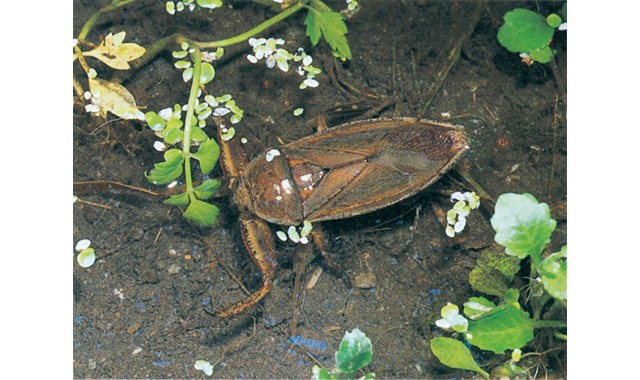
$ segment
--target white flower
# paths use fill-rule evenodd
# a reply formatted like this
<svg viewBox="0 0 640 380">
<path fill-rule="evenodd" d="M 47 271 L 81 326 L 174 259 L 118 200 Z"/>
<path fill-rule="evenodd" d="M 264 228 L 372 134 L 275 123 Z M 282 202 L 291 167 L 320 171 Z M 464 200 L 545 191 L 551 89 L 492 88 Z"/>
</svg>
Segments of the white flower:
<svg viewBox="0 0 640 380">
<path fill-rule="evenodd" d="M 441 309 L 441 315 L 443 318 L 436 321 L 436 326 L 445 329 L 452 329 L 457 332 L 462 332 L 467 331 L 468 327 L 468 320 L 463 316 L 459 314 L 459 310 L 458 306 L 454 304 L 449 303 Z"/>
<path fill-rule="evenodd" d="M 445 230 L 446 235 L 450 237 L 454 237 L 456 233 L 462 232 L 466 226 L 466 220 L 472 209 L 478 209 L 480 202 L 480 197 L 474 192 L 453 192 L 450 197 L 451 202 L 455 202 L 454 206 L 448 211 L 446 216 L 447 222 L 447 226 Z"/>
</svg>

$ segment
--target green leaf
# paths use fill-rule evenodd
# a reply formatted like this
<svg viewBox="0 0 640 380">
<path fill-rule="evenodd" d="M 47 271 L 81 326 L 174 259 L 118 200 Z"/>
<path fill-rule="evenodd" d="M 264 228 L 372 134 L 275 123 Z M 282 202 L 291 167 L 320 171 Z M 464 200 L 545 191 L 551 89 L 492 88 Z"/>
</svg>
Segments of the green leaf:
<svg viewBox="0 0 640 380">
<path fill-rule="evenodd" d="M 313 376 L 312 377 L 313 380 L 330 380 L 334 378 L 331 375 L 327 370 L 316 365 L 314 365 L 312 369 Z"/>
<path fill-rule="evenodd" d="M 213 66 L 209 63 L 208 62 L 204 62 L 201 66 L 200 82 L 200 86 L 208 83 L 215 77 L 215 70 Z"/>
<path fill-rule="evenodd" d="M 161 131 L 166 127 L 167 123 L 166 121 L 155 112 L 154 111 L 150 111 L 145 114 L 145 118 L 150 128 L 151 129 L 155 131 Z"/>
<path fill-rule="evenodd" d="M 506 253 L 522 259 L 531 254 L 535 258 L 550 241 L 550 237 L 556 226 L 556 221 L 551 219 L 549 207 L 546 203 L 540 203 L 530 193 L 520 194 L 507 193 L 501 195 L 496 202 L 495 213 L 491 220 L 491 225 L 496 232 L 495 241 L 506 248 Z"/>
<path fill-rule="evenodd" d="M 307 30 L 306 32 L 314 46 L 318 43 L 322 33 L 316 17 L 313 11 L 309 11 L 309 12 L 304 22 L 305 25 L 307 25 Z"/>
<path fill-rule="evenodd" d="M 352 374 L 370 363 L 372 356 L 372 347 L 371 340 L 362 332 L 357 327 L 350 332 L 346 332 L 341 342 L 339 350 L 335 354 L 336 368 L 345 373 Z"/>
<path fill-rule="evenodd" d="M 533 339 L 534 320 L 530 319 L 527 313 L 511 305 L 503 304 L 486 315 L 476 321 L 470 321 L 468 331 L 466 337 L 469 342 L 483 350 L 488 350 L 499 354 L 508 349 L 514 349 L 521 348 Z"/>
<path fill-rule="evenodd" d="M 222 0 L 196 0 L 197 3 L 200 7 L 205 8 L 213 9 L 216 8 L 221 7 L 223 4 Z"/>
<path fill-rule="evenodd" d="M 548 46 L 546 46 L 545 48 L 532 50 L 529 54 L 530 58 L 534 60 L 535 61 L 542 63 L 550 63 L 554 56 L 554 51 Z"/>
<path fill-rule="evenodd" d="M 567 247 L 565 244 L 560 251 L 552 254 L 542 261 L 540 267 L 541 280 L 544 287 L 550 295 L 559 300 L 567 300 Z"/>
<path fill-rule="evenodd" d="M 485 378 L 490 378 L 490 375 L 480 367 L 474 359 L 470 351 L 465 344 L 455 339 L 444 337 L 436 337 L 431 340 L 430 345 L 431 350 L 436 357 L 445 365 L 452 368 L 475 371 Z"/>
<path fill-rule="evenodd" d="M 474 289 L 483 293 L 498 296 L 502 296 L 509 286 L 509 285 L 520 268 L 520 259 L 491 249 L 488 249 L 483 251 L 477 261 L 476 266 L 469 275 L 469 282 Z"/>
<path fill-rule="evenodd" d="M 187 192 L 183 192 L 183 193 L 171 196 L 171 197 L 163 201 L 163 203 L 174 206 L 187 206 L 189 203 L 189 199 L 188 194 Z"/>
<path fill-rule="evenodd" d="M 313 9 L 309 11 L 304 23 L 307 27 L 307 33 L 314 47 L 318 42 L 321 34 L 331 47 L 334 55 L 344 60 L 353 58 L 345 35 L 348 31 L 347 27 L 343 20 L 342 13 L 330 11 L 320 11 Z"/>
<path fill-rule="evenodd" d="M 562 22 L 562 20 L 560 16 L 554 13 L 553 13 L 549 15 L 546 20 L 548 25 L 553 28 L 557 28 Z"/>
<path fill-rule="evenodd" d="M 207 174 L 212 171 L 219 158 L 220 154 L 220 149 L 218 143 L 213 139 L 207 139 L 200 146 L 197 152 L 191 154 L 191 156 L 199 161 L 202 173 Z"/>
<path fill-rule="evenodd" d="M 77 257 L 77 261 L 80 266 L 84 268 L 87 268 L 93 265 L 96 259 L 95 252 L 94 248 L 89 247 L 84 249 L 79 253 Z"/>
<path fill-rule="evenodd" d="M 157 185 L 162 185 L 167 184 L 178 178 L 183 172 L 183 165 L 182 167 L 183 160 L 182 151 L 175 149 L 169 149 L 164 154 L 165 161 L 163 162 L 154 164 L 154 167 L 149 174 L 145 174 L 146 178 L 151 182 Z"/>
<path fill-rule="evenodd" d="M 206 133 L 200 127 L 194 126 L 191 130 L 191 132 L 190 137 L 192 141 L 198 142 L 202 142 L 208 139 L 208 137 Z"/>
<path fill-rule="evenodd" d="M 217 206 L 192 198 L 190 203 L 183 215 L 186 218 L 197 223 L 202 226 L 206 227 L 214 225 L 217 219 L 219 213 L 219 209 Z"/>
<path fill-rule="evenodd" d="M 163 130 L 162 135 L 165 142 L 171 145 L 173 145 L 181 141 L 182 141 L 183 137 L 184 134 L 182 129 L 178 127 L 169 127 L 170 124 L 175 124 L 173 123 L 169 123 L 167 127 Z"/>
<path fill-rule="evenodd" d="M 555 29 L 549 26 L 545 17 L 527 9 L 518 8 L 508 12 L 504 16 L 505 24 L 499 29 L 497 37 L 499 42 L 511 52 L 528 53 L 534 50 L 543 48 L 548 45 L 554 33 Z"/>
<path fill-rule="evenodd" d="M 491 311 L 496 308 L 496 305 L 491 301 L 483 297 L 471 297 L 468 302 L 464 302 L 464 314 L 468 316 L 470 319 L 475 320 L 479 318 L 483 315 Z"/>
<path fill-rule="evenodd" d="M 221 185 L 221 181 L 214 179 L 207 179 L 194 189 L 195 194 L 198 199 L 205 200 L 211 198 L 217 191 Z"/>
</svg>

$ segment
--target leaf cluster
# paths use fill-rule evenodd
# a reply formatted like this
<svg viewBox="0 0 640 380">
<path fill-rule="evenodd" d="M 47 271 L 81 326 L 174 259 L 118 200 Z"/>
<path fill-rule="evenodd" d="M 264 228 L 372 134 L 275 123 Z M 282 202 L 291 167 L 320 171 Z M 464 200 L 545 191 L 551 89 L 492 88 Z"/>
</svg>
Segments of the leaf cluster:
<svg viewBox="0 0 640 380">
<path fill-rule="evenodd" d="M 317 45 L 322 35 L 332 49 L 333 55 L 343 60 L 352 59 L 351 51 L 346 36 L 348 30 L 341 13 L 332 11 L 331 9 L 319 0 L 316 0 L 311 2 L 308 14 L 304 22 L 307 27 L 307 33 L 313 45 Z"/>
<path fill-rule="evenodd" d="M 555 31 L 560 25 L 562 21 L 561 17 L 555 13 L 545 17 L 528 9 L 518 8 L 505 13 L 504 18 L 505 23 L 499 30 L 497 36 L 499 43 L 510 51 L 525 54 L 533 60 L 542 63 L 548 63 L 553 59 L 555 52 L 551 49 L 550 44 L 553 38 Z M 566 2 L 564 8 L 564 13 L 566 16 Z"/>
<path fill-rule="evenodd" d="M 338 379 L 353 379 L 356 372 L 364 368 L 371 362 L 372 356 L 372 342 L 360 329 L 356 328 L 350 332 L 346 332 L 341 342 L 339 349 L 335 354 L 335 368 L 330 371 L 326 369 L 315 366 L 313 368 L 313 379 L 325 380 Z M 362 379 L 371 379 L 375 377 L 375 373 L 367 373 Z"/>
<path fill-rule="evenodd" d="M 479 258 L 476 267 L 470 274 L 469 281 L 474 289 L 483 293 L 499 297 L 501 301 L 498 305 L 484 297 L 472 297 L 464 305 L 464 317 L 457 314 L 458 307 L 450 304 L 442 308 L 442 319 L 435 324 L 443 328 L 451 327 L 470 344 L 480 349 L 500 354 L 508 350 L 519 350 L 535 338 L 534 329 L 544 327 L 560 328 L 566 326 L 566 322 L 541 320 L 537 318 L 541 309 L 549 298 L 555 299 L 554 304 L 566 302 L 567 254 L 566 245 L 559 251 L 542 258 L 542 252 L 549 243 L 557 222 L 551 218 L 548 205 L 537 201 L 531 194 L 516 194 L 508 193 L 500 196 L 496 202 L 495 213 L 490 222 L 496 233 L 495 241 L 506 249 L 504 253 L 493 249 L 483 252 Z M 468 347 L 457 339 L 446 337 L 437 337 L 431 341 L 431 350 L 442 363 L 453 368 L 475 371 L 487 379 L 491 376 L 475 362 Z M 519 305 L 520 293 L 517 289 L 509 287 L 520 267 L 520 261 L 526 258 L 530 259 L 538 279 L 531 280 L 528 302 L 534 309 L 533 318 Z M 524 370 L 515 364 L 517 360 L 513 359 L 499 368 L 500 373 L 515 376 Z"/>
</svg>

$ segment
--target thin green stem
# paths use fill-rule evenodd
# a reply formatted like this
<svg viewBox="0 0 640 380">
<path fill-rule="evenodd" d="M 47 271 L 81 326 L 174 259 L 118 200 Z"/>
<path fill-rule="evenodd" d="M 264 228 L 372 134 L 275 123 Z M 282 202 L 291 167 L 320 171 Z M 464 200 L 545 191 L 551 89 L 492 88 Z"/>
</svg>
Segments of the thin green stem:
<svg viewBox="0 0 640 380">
<path fill-rule="evenodd" d="M 263 22 L 255 27 L 233 37 L 215 41 L 195 41 L 179 33 L 168 36 L 157 41 L 147 48 L 146 53 L 140 58 L 134 62 L 132 66 L 137 69 L 150 61 L 162 51 L 164 51 L 170 44 L 174 43 L 179 45 L 186 41 L 190 47 L 202 49 L 207 49 L 230 46 L 247 40 L 299 11 L 305 7 L 309 0 L 301 0 L 300 2 L 293 5 L 282 12 Z"/>
<path fill-rule="evenodd" d="M 92 28 L 100 17 L 104 14 L 117 8 L 125 5 L 135 1 L 136 0 L 113 0 L 110 5 L 104 7 L 100 9 L 96 12 L 89 18 L 85 24 L 77 37 L 78 40 L 84 40 L 87 36 Z"/>
<path fill-rule="evenodd" d="M 191 152 L 191 141 L 190 136 L 196 101 L 198 97 L 198 93 L 200 85 L 201 61 L 200 50 L 196 48 L 191 54 L 194 61 L 192 84 L 189 96 L 185 118 L 183 144 L 183 154 L 185 169 L 186 192 L 190 195 L 189 196 L 192 201 L 194 196 L 190 162 Z"/>
</svg>

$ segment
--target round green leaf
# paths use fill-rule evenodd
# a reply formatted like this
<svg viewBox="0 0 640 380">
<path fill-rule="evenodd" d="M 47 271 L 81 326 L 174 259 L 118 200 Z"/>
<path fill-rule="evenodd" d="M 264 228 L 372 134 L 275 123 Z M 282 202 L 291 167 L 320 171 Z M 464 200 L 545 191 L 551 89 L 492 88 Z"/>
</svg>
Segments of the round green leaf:
<svg viewBox="0 0 640 380">
<path fill-rule="evenodd" d="M 553 59 L 554 53 L 552 49 L 548 46 L 545 47 L 541 49 L 536 49 L 530 52 L 529 55 L 532 60 L 542 63 L 549 63 Z"/>
<path fill-rule="evenodd" d="M 145 118 L 150 128 L 151 129 L 155 131 L 161 131 L 166 127 L 167 123 L 166 121 L 155 112 L 151 111 L 150 111 L 145 114 Z"/>
<path fill-rule="evenodd" d="M 88 268 L 94 264 L 96 258 L 94 249 L 89 247 L 84 249 L 79 253 L 77 257 L 77 261 L 80 266 L 84 268 Z"/>
<path fill-rule="evenodd" d="M 518 8 L 508 12 L 504 16 L 505 23 L 499 30 L 497 37 L 500 43 L 511 52 L 528 53 L 536 49 L 541 49 L 548 45 L 554 33 L 555 29 L 548 25 L 545 17 L 527 9 Z"/>
<path fill-rule="evenodd" d="M 507 193 L 500 195 L 496 203 L 495 213 L 491 220 L 491 225 L 496 232 L 495 241 L 506 248 L 505 252 L 509 255 L 515 256 L 522 259 L 530 255 L 538 255 L 550 241 L 550 237 L 556 226 L 556 221 L 551 219 L 549 207 L 546 203 L 539 203 L 533 195 L 527 193 L 521 194 Z"/>
<path fill-rule="evenodd" d="M 336 367 L 342 372 L 351 374 L 364 367 L 369 364 L 372 358 L 372 347 L 371 340 L 361 331 L 357 327 L 351 332 L 346 332 L 341 342 L 339 350 L 335 353 Z"/>
<path fill-rule="evenodd" d="M 553 14 L 548 15 L 546 20 L 548 25 L 553 28 L 557 28 L 562 22 L 562 20 L 560 16 L 554 13 Z"/>
<path fill-rule="evenodd" d="M 213 66 L 209 63 L 208 62 L 204 62 L 201 67 L 200 82 L 201 86 L 202 85 L 209 83 L 215 76 L 215 70 Z"/>
</svg>

